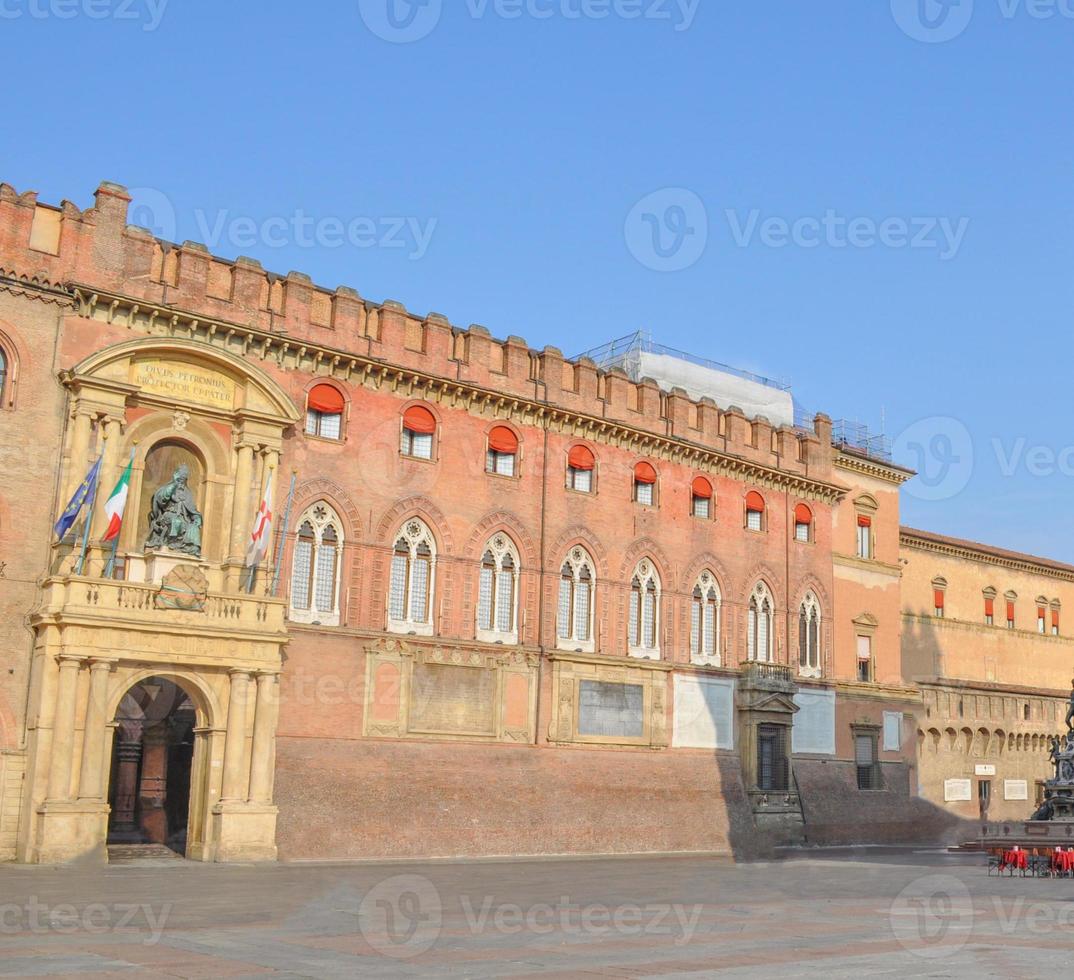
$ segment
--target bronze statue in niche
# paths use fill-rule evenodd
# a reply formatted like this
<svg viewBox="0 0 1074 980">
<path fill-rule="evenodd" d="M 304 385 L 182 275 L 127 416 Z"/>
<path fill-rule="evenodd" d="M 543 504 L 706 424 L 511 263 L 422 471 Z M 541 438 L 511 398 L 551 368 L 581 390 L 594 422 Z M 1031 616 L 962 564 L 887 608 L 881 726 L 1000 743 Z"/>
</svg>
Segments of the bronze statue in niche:
<svg viewBox="0 0 1074 980">
<path fill-rule="evenodd" d="M 189 466 L 182 464 L 174 471 L 171 481 L 158 489 L 153 495 L 148 518 L 149 534 L 144 546 L 146 550 L 165 549 L 199 557 L 201 553 L 201 531 L 204 519 L 197 508 L 193 492 L 188 485 L 190 475 Z"/>
</svg>

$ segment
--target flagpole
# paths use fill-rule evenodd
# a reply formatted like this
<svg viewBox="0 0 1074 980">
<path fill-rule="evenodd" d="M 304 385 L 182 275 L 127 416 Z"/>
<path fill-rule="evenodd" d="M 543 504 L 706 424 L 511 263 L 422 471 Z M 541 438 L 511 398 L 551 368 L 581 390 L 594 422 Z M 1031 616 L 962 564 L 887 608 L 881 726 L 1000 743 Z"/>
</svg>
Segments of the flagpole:
<svg viewBox="0 0 1074 980">
<path fill-rule="evenodd" d="M 293 470 L 291 475 L 289 491 L 282 522 L 277 537 L 277 551 L 275 557 L 275 564 L 270 595 L 276 597 L 281 569 L 283 553 L 286 541 L 286 535 L 289 524 L 291 510 L 296 484 L 297 471 Z"/>
<path fill-rule="evenodd" d="M 81 575 L 84 567 L 93 515 L 100 475 L 98 469 L 91 487 L 79 558 L 75 570 L 75 575 Z"/>
<path fill-rule="evenodd" d="M 106 580 L 112 577 L 117 556 L 119 541 L 122 530 L 113 539 L 111 552 L 105 567 L 103 576 Z M 132 468 L 135 457 L 137 442 L 134 442 L 131 447 L 129 464 Z"/>
</svg>

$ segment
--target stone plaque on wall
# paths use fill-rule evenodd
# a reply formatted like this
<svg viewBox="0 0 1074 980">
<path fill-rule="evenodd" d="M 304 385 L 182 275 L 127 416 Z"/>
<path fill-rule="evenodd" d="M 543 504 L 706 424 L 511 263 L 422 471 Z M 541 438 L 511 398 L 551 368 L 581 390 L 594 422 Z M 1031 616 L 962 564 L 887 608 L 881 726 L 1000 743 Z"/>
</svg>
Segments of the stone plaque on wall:
<svg viewBox="0 0 1074 980">
<path fill-rule="evenodd" d="M 972 784 L 970 779 L 959 779 L 947 779 L 944 783 L 944 796 L 945 802 L 951 802 L 970 801 L 972 797 Z"/>
<path fill-rule="evenodd" d="M 193 364 L 153 359 L 140 361 L 135 364 L 133 382 L 144 391 L 195 403 L 230 409 L 234 407 L 236 386 L 231 379 L 216 371 Z"/>
<path fill-rule="evenodd" d="M 617 738 L 641 738 L 644 734 L 644 686 L 638 685 L 588 680 L 581 680 L 580 685 L 578 719 L 578 734 L 585 736 L 599 736 Z"/>
<path fill-rule="evenodd" d="M 1004 800 L 1023 801 L 1028 801 L 1028 780 L 1013 780 L 1009 779 L 1004 781 Z"/>
<path fill-rule="evenodd" d="M 425 663 L 414 663 L 411 681 L 409 731 L 444 734 L 475 735 L 492 735 L 496 733 L 495 711 L 496 671 L 487 668 Z"/>
</svg>

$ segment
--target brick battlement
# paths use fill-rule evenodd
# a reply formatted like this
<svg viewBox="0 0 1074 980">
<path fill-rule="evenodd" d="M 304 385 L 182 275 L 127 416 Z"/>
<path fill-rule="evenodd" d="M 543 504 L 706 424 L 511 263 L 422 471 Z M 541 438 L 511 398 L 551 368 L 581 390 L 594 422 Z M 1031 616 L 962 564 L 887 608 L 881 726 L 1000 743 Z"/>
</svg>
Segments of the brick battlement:
<svg viewBox="0 0 1074 980">
<path fill-rule="evenodd" d="M 257 260 L 242 256 L 233 261 L 213 256 L 199 243 L 172 244 L 126 222 L 131 198 L 123 186 L 105 182 L 96 191 L 94 208 L 82 210 L 67 200 L 58 207 L 38 203 L 36 192 L 17 193 L 10 185 L 0 183 L 0 271 L 25 284 L 86 294 L 112 293 L 111 302 L 128 300 L 232 328 L 243 328 L 333 355 L 374 361 L 652 434 L 678 440 L 812 480 L 832 482 L 831 419 L 817 414 L 812 429 L 773 426 L 764 418 L 749 419 L 734 408 L 723 412 L 710 398 L 694 401 L 681 388 L 665 394 L 651 378 L 635 383 L 620 370 L 602 371 L 589 359 L 568 360 L 553 346 L 536 352 L 519 336 L 497 341 L 483 326 L 456 327 L 440 314 L 414 315 L 399 302 L 372 303 L 345 285 L 332 290 L 315 285 L 307 275 L 293 271 L 284 276 L 265 271 Z"/>
</svg>

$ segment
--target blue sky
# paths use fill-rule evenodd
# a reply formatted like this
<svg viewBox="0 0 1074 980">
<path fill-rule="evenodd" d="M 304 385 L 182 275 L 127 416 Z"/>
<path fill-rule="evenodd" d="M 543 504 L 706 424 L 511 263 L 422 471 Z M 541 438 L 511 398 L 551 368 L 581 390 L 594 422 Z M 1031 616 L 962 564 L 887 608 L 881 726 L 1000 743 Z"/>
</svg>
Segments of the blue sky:
<svg viewBox="0 0 1074 980">
<path fill-rule="evenodd" d="M 1074 447 L 1070 410 L 1074 126 L 1070 103 L 1074 18 L 1071 0 L 943 0 L 722 3 L 709 0 L 430 0 L 418 7 L 396 0 L 354 0 L 313 4 L 145 0 L 0 0 L 6 86 L 2 179 L 51 202 L 67 197 L 84 207 L 101 178 L 138 188 L 144 222 L 227 255 L 252 254 L 274 271 L 302 270 L 324 285 L 350 284 L 371 300 L 386 299 L 574 353 L 641 328 L 671 346 L 788 380 L 803 406 L 887 428 L 902 462 L 924 469 L 904 497 L 904 522 L 1074 562 Z"/>
</svg>

